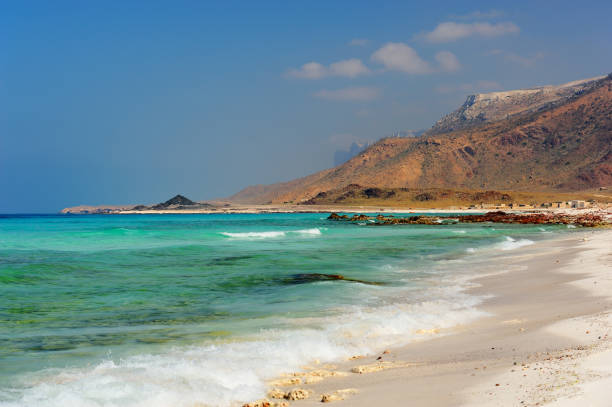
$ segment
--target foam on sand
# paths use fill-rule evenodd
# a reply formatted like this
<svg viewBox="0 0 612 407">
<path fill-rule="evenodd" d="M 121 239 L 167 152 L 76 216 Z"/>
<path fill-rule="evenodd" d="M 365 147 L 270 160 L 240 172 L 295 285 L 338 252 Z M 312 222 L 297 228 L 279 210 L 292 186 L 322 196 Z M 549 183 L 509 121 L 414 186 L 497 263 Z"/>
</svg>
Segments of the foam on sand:
<svg viewBox="0 0 612 407">
<path fill-rule="evenodd" d="M 500 243 L 495 247 L 505 251 L 517 249 L 529 245 L 534 244 L 534 241 L 527 239 L 521 239 L 517 240 L 511 237 L 506 236 L 504 241 Z"/>
</svg>

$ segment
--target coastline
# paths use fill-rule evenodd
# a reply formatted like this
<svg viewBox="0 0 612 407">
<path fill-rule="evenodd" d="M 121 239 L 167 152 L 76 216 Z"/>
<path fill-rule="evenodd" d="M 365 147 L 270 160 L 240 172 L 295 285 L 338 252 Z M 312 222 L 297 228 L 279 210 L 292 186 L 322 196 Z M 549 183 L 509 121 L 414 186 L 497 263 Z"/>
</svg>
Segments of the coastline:
<svg viewBox="0 0 612 407">
<path fill-rule="evenodd" d="M 612 371 L 598 372 L 596 368 L 612 358 L 612 339 L 607 335 L 612 323 L 612 265 L 611 260 L 612 230 L 588 230 L 536 243 L 529 250 L 506 257 L 501 264 L 495 264 L 496 270 L 512 267 L 513 271 L 480 277 L 472 281 L 478 285 L 467 290 L 474 295 L 493 295 L 478 307 L 491 315 L 455 328 L 445 336 L 430 332 L 431 339 L 331 366 L 322 367 L 339 373 L 321 380 L 321 367 L 315 366 L 305 371 L 318 378 L 311 384 L 272 386 L 284 392 L 301 388 L 311 396 L 291 404 L 305 407 L 320 405 L 322 398 L 350 406 L 391 405 L 455 406 L 538 405 L 554 402 L 561 407 L 585 403 L 588 396 L 590 405 L 604 405 L 606 387 L 611 383 L 606 378 Z M 353 371 L 372 371 L 360 374 Z"/>
<path fill-rule="evenodd" d="M 291 206 L 287 205 L 282 206 L 270 205 L 251 205 L 211 210 L 212 209 L 182 210 L 123 210 L 109 214 L 123 215 L 138 214 L 158 214 L 162 215 L 173 214 L 179 215 L 184 214 L 188 215 L 201 214 L 217 214 L 221 215 L 234 214 L 271 214 L 276 213 L 280 214 L 305 213 L 349 213 L 353 214 L 366 213 L 377 213 L 400 214 L 414 213 L 425 214 L 477 214 L 500 210 L 509 213 L 539 213 L 581 215 L 587 214 L 600 215 L 605 218 L 612 219 L 612 206 L 591 207 L 582 209 L 572 208 L 504 208 L 500 209 L 482 208 L 416 208 L 372 206 L 326 206 L 320 205 L 309 207 L 295 205 Z"/>
</svg>

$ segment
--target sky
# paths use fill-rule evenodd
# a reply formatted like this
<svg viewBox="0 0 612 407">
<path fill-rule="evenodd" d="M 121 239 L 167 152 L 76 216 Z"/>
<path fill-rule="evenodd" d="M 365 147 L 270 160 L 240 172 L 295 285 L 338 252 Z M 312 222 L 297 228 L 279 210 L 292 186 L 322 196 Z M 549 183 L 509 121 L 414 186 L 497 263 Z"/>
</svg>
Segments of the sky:
<svg viewBox="0 0 612 407">
<path fill-rule="evenodd" d="M 612 2 L 526 1 L 419 2 L 415 1 L 152 1 L 30 1 L 0 2 L 0 213 L 52 213 L 72 205 L 159 203 L 180 192 L 195 201 L 226 197 L 249 185 L 285 181 L 333 166 L 333 153 L 355 142 L 373 141 L 394 132 L 429 128 L 436 120 L 458 107 L 468 94 L 560 83 L 612 73 Z"/>
</svg>

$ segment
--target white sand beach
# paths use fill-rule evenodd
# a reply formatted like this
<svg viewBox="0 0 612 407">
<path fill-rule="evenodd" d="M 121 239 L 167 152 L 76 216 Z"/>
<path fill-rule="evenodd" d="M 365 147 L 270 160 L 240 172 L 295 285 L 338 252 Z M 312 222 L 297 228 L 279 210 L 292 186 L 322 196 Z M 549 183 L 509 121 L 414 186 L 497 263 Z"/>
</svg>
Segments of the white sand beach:
<svg viewBox="0 0 612 407">
<path fill-rule="evenodd" d="M 493 274 L 475 280 L 476 286 L 470 289 L 474 294 L 490 295 L 481 308 L 490 315 L 448 332 L 427 331 L 422 334 L 431 338 L 397 349 L 390 349 L 374 355 L 356 355 L 355 359 L 333 366 L 312 366 L 296 376 L 289 375 L 270 386 L 277 390 L 270 396 L 292 399 L 309 395 L 303 400 L 289 401 L 291 406 L 317 406 L 323 401 L 350 406 L 531 406 L 548 404 L 552 406 L 610 406 L 609 391 L 612 386 L 612 263 L 612 229 L 594 229 L 534 244 L 526 251 L 506 257 L 499 263 L 489 265 Z M 284 405 L 287 401 L 269 397 L 271 405 Z M 298 388 L 306 391 L 288 394 Z"/>
</svg>

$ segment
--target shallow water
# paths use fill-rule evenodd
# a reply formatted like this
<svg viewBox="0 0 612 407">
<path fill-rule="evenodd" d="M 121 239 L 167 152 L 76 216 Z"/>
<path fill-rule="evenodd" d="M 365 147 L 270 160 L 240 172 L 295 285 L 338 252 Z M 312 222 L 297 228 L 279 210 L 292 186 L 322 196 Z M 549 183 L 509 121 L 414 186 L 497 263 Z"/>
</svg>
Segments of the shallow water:
<svg viewBox="0 0 612 407">
<path fill-rule="evenodd" d="M 1 216 L 0 226 L 0 405 L 79 406 L 189 406 L 199 402 L 222 406 L 263 396 L 265 380 L 314 359 L 331 360 L 422 339 L 416 330 L 449 327 L 483 315 L 476 307 L 482 299 L 464 294 L 470 277 L 487 270 L 487 259 L 501 252 L 521 250 L 535 241 L 568 232 L 566 227 L 486 224 L 440 225 L 405 225 L 380 227 L 328 221 L 323 214 L 212 215 L 95 215 Z"/>
</svg>

